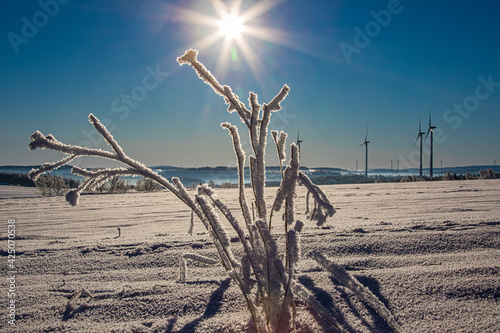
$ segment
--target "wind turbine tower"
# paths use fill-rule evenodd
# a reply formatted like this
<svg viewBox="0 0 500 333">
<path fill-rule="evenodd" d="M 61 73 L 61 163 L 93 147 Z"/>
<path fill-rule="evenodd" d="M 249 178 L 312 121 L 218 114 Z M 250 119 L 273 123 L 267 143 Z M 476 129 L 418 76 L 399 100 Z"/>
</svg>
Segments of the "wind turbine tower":
<svg viewBox="0 0 500 333">
<path fill-rule="evenodd" d="M 363 143 L 358 146 L 366 145 L 365 146 L 365 176 L 368 177 L 368 144 L 371 142 L 367 140 L 368 126 L 367 127 L 366 133 L 365 135 L 365 139 Z"/>
<path fill-rule="evenodd" d="M 433 177 L 433 137 L 434 129 L 436 129 L 436 127 L 434 126 L 432 126 L 430 109 L 429 107 L 429 127 L 426 136 L 426 140 L 429 133 L 431 134 L 430 139 L 430 177 Z"/>
<path fill-rule="evenodd" d="M 422 157 L 423 139 L 423 135 L 426 133 L 421 131 L 421 118 L 419 121 L 419 132 L 414 144 L 415 147 L 415 145 L 420 138 L 420 177 L 424 176 L 423 175 L 422 166 Z"/>
</svg>

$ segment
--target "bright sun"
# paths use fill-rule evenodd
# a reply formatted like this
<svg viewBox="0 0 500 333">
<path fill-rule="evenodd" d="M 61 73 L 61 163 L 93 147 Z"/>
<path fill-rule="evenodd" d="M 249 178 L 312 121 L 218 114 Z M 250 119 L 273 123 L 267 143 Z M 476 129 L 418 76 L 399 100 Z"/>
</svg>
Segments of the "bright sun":
<svg viewBox="0 0 500 333">
<path fill-rule="evenodd" d="M 284 31 L 261 25 L 262 21 L 261 17 L 278 5 L 282 4 L 285 0 L 253 0 L 254 4 L 242 11 L 242 0 L 211 0 L 206 2 L 211 4 L 216 15 L 212 16 L 189 8 L 173 7 L 175 15 L 171 15 L 172 20 L 195 25 L 205 26 L 209 29 L 201 31 L 196 28 L 196 33 L 200 38 L 189 43 L 186 48 L 196 48 L 200 53 L 209 48 L 222 39 L 221 47 L 217 61 L 215 72 L 220 78 L 224 76 L 232 62 L 243 60 L 249 67 L 256 78 L 260 80 L 264 68 L 261 63 L 261 59 L 255 50 L 252 40 L 259 40 L 274 44 L 297 49 L 297 43 L 290 43 L 290 34 Z M 226 5 L 229 1 L 231 6 Z"/>
<path fill-rule="evenodd" d="M 219 25 L 220 33 L 224 36 L 229 39 L 236 39 L 240 37 L 244 29 L 243 22 L 241 18 L 234 14 L 226 15 L 221 18 Z"/>
</svg>

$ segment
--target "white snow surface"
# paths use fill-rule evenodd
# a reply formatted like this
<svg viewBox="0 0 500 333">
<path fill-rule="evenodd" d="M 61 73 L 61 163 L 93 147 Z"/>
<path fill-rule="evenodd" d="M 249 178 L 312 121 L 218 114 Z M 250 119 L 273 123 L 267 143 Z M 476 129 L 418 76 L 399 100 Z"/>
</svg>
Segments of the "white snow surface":
<svg viewBox="0 0 500 333">
<path fill-rule="evenodd" d="M 220 265 L 211 266 L 188 261 L 186 283 L 177 282 L 181 256 L 186 252 L 217 259 L 213 244 L 200 221 L 196 221 L 193 235 L 189 236 L 190 210 L 169 192 L 112 194 L 83 194 L 77 207 L 68 206 L 63 197 L 34 197 L 31 191 L 25 196 L 2 185 L 0 189 L 0 210 L 2 218 L 0 269 L 1 283 L 0 332 L 241 332 L 247 329 L 250 317 L 238 287 L 233 283 Z M 336 185 L 322 187 L 338 211 L 322 228 L 305 219 L 305 189 L 299 186 L 296 209 L 297 218 L 305 221 L 301 242 L 303 255 L 314 249 L 322 251 L 353 274 L 383 302 L 394 315 L 403 332 L 500 332 L 500 180 L 474 180 L 470 181 Z M 314 262 L 303 256 L 297 270 L 297 278 L 337 319 L 347 332 L 392 332 L 376 313 Z M 7 281 L 7 219 L 16 219 L 16 326 L 7 324 Z M 298 332 L 331 332 L 335 330 L 300 301 L 298 307 Z M 236 189 L 217 190 L 220 197 L 243 223 Z M 273 231 L 283 245 L 283 224 L 276 213 L 273 219 Z M 223 220 L 237 255 L 241 252 L 241 244 L 227 222 Z M 91 295 L 74 300 L 67 310 L 68 300 L 82 288 Z M 266 188 L 268 210 L 277 188 Z"/>
</svg>

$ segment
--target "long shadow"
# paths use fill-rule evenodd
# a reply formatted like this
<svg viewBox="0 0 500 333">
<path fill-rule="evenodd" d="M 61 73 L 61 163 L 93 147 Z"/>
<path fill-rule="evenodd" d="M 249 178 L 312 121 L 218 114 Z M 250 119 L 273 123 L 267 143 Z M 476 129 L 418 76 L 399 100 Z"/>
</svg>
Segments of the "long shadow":
<svg viewBox="0 0 500 333">
<path fill-rule="evenodd" d="M 387 299 L 380 293 L 380 286 L 379 282 L 375 279 L 370 277 L 363 276 L 359 276 L 355 275 L 355 278 L 362 284 L 366 287 L 389 309 L 389 303 Z M 367 306 L 374 321 L 374 324 L 377 330 L 384 332 L 393 332 L 393 330 L 387 323 L 371 306 Z"/>
<path fill-rule="evenodd" d="M 331 276 L 330 279 L 335 287 L 335 289 L 339 292 L 340 296 L 341 299 L 346 303 L 350 310 L 354 315 L 354 316 L 358 317 L 363 325 L 367 327 L 370 327 L 370 325 L 359 311 L 352 301 L 350 296 L 345 290 L 345 289 L 344 285 L 339 282 L 335 277 Z"/>
<path fill-rule="evenodd" d="M 341 327 L 348 332 L 355 333 L 356 331 L 353 327 L 349 325 L 341 311 L 335 306 L 334 301 L 330 294 L 322 289 L 315 286 L 314 281 L 307 276 L 303 275 L 298 278 L 299 282 L 311 292 L 312 292 L 314 296 L 332 315 L 338 322 Z M 324 332 L 331 331 L 333 328 L 330 323 L 326 322 L 320 315 L 315 312 L 312 313 L 315 318 L 317 322 L 321 324 Z M 341 295 L 344 300 L 347 295 Z M 343 294 L 345 294 L 341 290 L 337 290 Z"/>
<path fill-rule="evenodd" d="M 171 333 L 177 321 L 177 317 L 173 318 L 170 318 L 168 321 L 168 323 L 165 333 Z"/>
<path fill-rule="evenodd" d="M 361 314 L 355 305 L 352 300 L 352 296 L 347 293 L 345 287 L 335 278 L 331 275 L 330 279 L 335 289 L 339 294 L 340 298 L 348 307 L 350 312 L 359 319 L 362 325 L 375 332 L 393 332 L 392 328 L 384 320 L 373 308 L 361 300 L 365 305 L 373 322 L 368 322 L 365 315 Z M 358 331 L 348 323 L 344 315 L 334 304 L 334 300 L 330 294 L 322 289 L 316 286 L 312 280 L 304 275 L 298 278 L 299 282 L 307 288 L 315 297 L 333 316 L 344 330 L 351 333 Z M 371 277 L 359 276 L 355 276 L 358 281 L 373 292 L 374 295 L 388 308 L 388 301 L 380 293 L 380 286 L 377 280 Z M 319 320 L 319 315 L 314 314 L 317 320 L 322 326 L 325 332 L 332 329 L 330 324 L 323 320 Z"/>
<path fill-rule="evenodd" d="M 225 291 L 229 288 L 231 279 L 227 278 L 221 282 L 219 287 L 213 292 L 210 298 L 204 313 L 198 318 L 188 323 L 182 328 L 178 331 L 180 332 L 187 333 L 194 332 L 197 326 L 200 322 L 204 320 L 212 317 L 217 314 L 221 307 L 223 303 L 222 302 L 223 296 Z"/>
<path fill-rule="evenodd" d="M 335 286 L 344 302 L 348 305 L 353 314 L 360 320 L 363 325 L 377 332 L 393 332 L 393 330 L 379 314 L 369 305 L 365 301 L 358 298 L 362 303 L 366 305 L 366 309 L 368 310 L 373 321 L 373 323 L 369 323 L 359 311 L 352 301 L 352 297 L 346 293 L 343 285 L 335 278 L 331 275 L 330 279 Z M 355 275 L 354 277 L 363 285 L 369 289 L 387 308 L 388 306 L 388 302 L 380 293 L 380 285 L 376 279 L 368 277 Z"/>
</svg>

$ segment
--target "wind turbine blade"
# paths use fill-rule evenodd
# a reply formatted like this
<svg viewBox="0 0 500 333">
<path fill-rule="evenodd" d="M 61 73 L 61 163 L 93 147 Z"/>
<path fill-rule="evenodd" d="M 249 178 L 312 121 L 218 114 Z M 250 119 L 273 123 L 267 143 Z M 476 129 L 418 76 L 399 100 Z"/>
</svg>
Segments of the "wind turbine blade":
<svg viewBox="0 0 500 333">
<path fill-rule="evenodd" d="M 368 124 L 367 127 L 365 137 L 365 143 L 367 140 L 368 128 Z"/>
<path fill-rule="evenodd" d="M 423 134 L 421 128 L 421 114 L 419 117 L 419 132 L 413 146 L 415 146 L 418 140 L 422 135 Z"/>
<path fill-rule="evenodd" d="M 432 130 L 433 129 L 429 128 L 425 137 L 424 141 L 426 141 L 427 138 L 429 134 Z"/>
<path fill-rule="evenodd" d="M 413 148 L 416 144 L 421 135 L 419 134 L 416 139 L 413 146 Z"/>
</svg>

